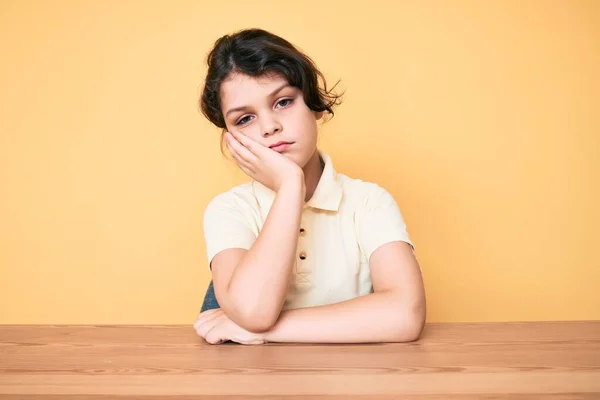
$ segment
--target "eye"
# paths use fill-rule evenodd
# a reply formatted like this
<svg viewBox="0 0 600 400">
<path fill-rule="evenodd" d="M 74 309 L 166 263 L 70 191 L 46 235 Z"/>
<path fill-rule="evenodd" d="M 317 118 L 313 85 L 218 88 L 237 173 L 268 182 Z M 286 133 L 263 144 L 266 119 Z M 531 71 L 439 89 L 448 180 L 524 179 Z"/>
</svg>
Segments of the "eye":
<svg viewBox="0 0 600 400">
<path fill-rule="evenodd" d="M 280 100 L 277 104 L 277 106 L 280 106 L 280 108 L 285 108 L 289 106 L 293 101 L 293 99 L 289 98 L 288 99 L 284 99 Z"/>
<path fill-rule="evenodd" d="M 251 116 L 244 116 L 244 117 L 238 120 L 235 125 L 242 125 L 250 121 Z"/>
</svg>

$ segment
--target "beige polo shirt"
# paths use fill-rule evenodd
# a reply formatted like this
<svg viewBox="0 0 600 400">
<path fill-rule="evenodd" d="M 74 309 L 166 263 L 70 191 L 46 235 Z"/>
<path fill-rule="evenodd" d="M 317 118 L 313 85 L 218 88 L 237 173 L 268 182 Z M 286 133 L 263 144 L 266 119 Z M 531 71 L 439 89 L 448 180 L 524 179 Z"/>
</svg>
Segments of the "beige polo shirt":
<svg viewBox="0 0 600 400">
<path fill-rule="evenodd" d="M 310 307 L 335 303 L 371 293 L 372 287 L 369 265 L 369 258 L 375 250 L 384 244 L 394 241 L 403 241 L 413 245 L 409 237 L 404 219 L 394 199 L 389 192 L 376 184 L 352 178 L 336 172 L 329 155 L 319 150 L 325 165 L 323 173 L 313 196 L 303 207 L 293 274 L 283 309 Z M 255 180 L 235 187 L 215 197 L 208 205 L 204 215 L 204 231 L 209 265 L 215 255 L 226 249 L 235 248 L 250 249 L 262 228 L 275 197 L 275 193 Z"/>
</svg>

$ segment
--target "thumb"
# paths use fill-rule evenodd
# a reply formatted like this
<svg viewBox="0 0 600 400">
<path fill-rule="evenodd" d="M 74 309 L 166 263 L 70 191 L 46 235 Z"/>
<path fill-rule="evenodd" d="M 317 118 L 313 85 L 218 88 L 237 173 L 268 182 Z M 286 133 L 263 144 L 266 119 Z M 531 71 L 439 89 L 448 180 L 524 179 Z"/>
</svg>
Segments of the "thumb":
<svg viewBox="0 0 600 400">
<path fill-rule="evenodd" d="M 210 344 L 218 344 L 223 343 L 224 339 L 220 333 L 220 330 L 218 329 L 219 325 L 215 325 L 214 327 L 210 329 L 206 335 L 205 340 Z"/>
</svg>

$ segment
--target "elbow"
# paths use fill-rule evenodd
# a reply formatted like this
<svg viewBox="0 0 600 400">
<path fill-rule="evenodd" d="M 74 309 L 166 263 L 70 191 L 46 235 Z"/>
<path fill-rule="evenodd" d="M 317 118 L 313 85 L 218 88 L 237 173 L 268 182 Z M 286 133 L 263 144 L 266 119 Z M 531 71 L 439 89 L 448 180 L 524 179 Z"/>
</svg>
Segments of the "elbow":
<svg viewBox="0 0 600 400">
<path fill-rule="evenodd" d="M 397 342 L 413 342 L 419 340 L 425 327 L 426 317 L 426 312 L 425 301 L 424 299 L 409 307 L 403 312 L 396 330 L 397 334 Z"/>
<path fill-rule="evenodd" d="M 240 327 L 245 330 L 254 333 L 263 333 L 271 329 L 277 321 L 281 310 L 271 307 L 265 307 L 265 304 L 261 303 L 255 299 L 249 302 L 247 299 L 238 297 L 232 297 L 230 318 Z"/>
<path fill-rule="evenodd" d="M 425 316 L 418 315 L 410 319 L 408 328 L 404 334 L 405 338 L 404 339 L 405 342 L 413 342 L 419 340 L 422 334 L 423 330 L 425 326 Z"/>
<path fill-rule="evenodd" d="M 257 310 L 247 309 L 240 313 L 238 324 L 241 328 L 253 333 L 263 333 L 269 331 L 275 324 L 278 318 L 278 315 L 272 315 L 272 313 L 268 313 L 263 310 Z"/>
<path fill-rule="evenodd" d="M 409 319 L 410 324 L 408 331 L 408 341 L 417 341 L 421 336 L 425 326 L 426 320 L 426 311 L 425 300 L 424 298 L 418 302 L 412 309 L 410 313 L 411 317 Z"/>
</svg>

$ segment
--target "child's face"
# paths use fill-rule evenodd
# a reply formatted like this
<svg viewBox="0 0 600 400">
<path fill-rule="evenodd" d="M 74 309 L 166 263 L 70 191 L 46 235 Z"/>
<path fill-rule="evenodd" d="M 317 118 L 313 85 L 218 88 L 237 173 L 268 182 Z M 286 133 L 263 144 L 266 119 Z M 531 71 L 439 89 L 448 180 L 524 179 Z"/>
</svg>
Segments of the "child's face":
<svg viewBox="0 0 600 400">
<path fill-rule="evenodd" d="M 283 150 L 273 149 L 280 152 L 303 168 L 314 153 L 317 141 L 317 120 L 323 115 L 309 109 L 305 103 L 300 89 L 288 85 L 286 79 L 278 75 L 272 75 L 256 78 L 241 74 L 235 74 L 222 83 L 220 90 L 221 102 L 221 109 L 223 113 L 227 130 L 241 132 L 262 144 L 268 147 L 280 142 L 290 142 L 292 146 L 285 146 Z"/>
</svg>

